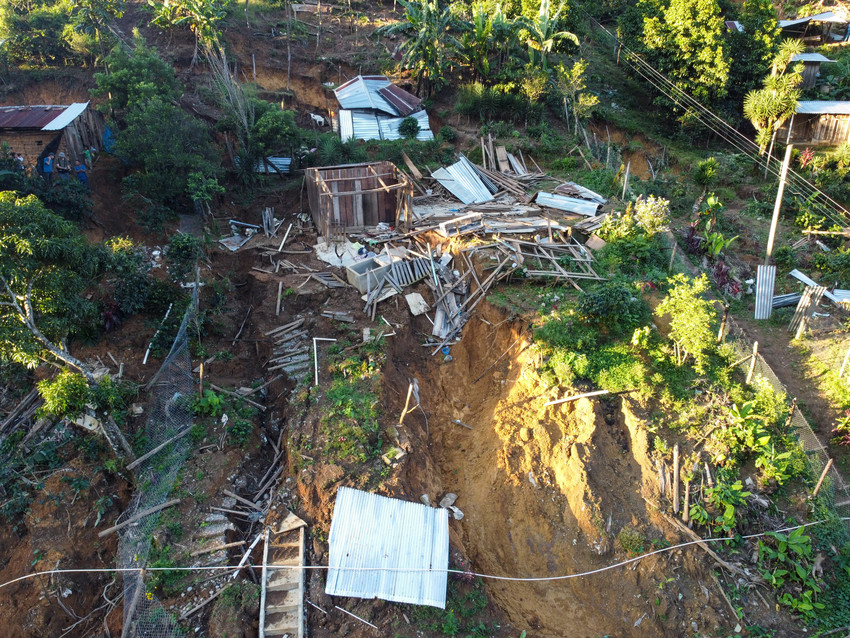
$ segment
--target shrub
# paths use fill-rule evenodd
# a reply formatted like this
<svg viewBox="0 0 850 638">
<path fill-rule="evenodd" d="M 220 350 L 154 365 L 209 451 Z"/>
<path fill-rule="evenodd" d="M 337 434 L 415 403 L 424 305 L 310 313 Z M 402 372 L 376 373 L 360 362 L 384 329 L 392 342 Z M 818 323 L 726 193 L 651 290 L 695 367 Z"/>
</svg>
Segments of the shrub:
<svg viewBox="0 0 850 638">
<path fill-rule="evenodd" d="M 418 122 L 414 117 L 408 116 L 403 119 L 399 126 L 399 132 L 404 138 L 411 139 L 415 139 L 418 135 L 420 131 L 420 127 Z"/>
<path fill-rule="evenodd" d="M 445 125 L 439 130 L 438 136 L 442 141 L 448 143 L 452 143 L 456 141 L 457 135 L 455 131 L 451 126 Z"/>
<path fill-rule="evenodd" d="M 39 381 L 38 386 L 39 391 L 45 401 L 41 409 L 44 414 L 48 414 L 57 418 L 77 418 L 84 413 L 89 397 L 89 387 L 85 378 L 80 374 L 64 370 L 55 379 Z"/>
<path fill-rule="evenodd" d="M 612 334 L 621 335 L 631 331 L 647 319 L 649 314 L 647 305 L 628 287 L 618 282 L 606 282 L 579 296 L 576 312 L 580 320 L 587 324 L 606 329 Z"/>
<path fill-rule="evenodd" d="M 134 245 L 131 239 L 124 237 L 114 237 L 105 242 L 108 253 L 108 271 L 112 275 L 113 297 L 120 311 L 128 316 L 140 311 L 147 303 L 150 284 L 147 272 L 147 258 L 143 249 Z"/>
<path fill-rule="evenodd" d="M 192 272 L 196 263 L 201 256 L 202 252 L 200 241 L 192 235 L 182 233 L 178 233 L 170 238 L 167 250 L 167 255 L 169 262 L 169 273 L 174 281 L 181 281 Z"/>
</svg>

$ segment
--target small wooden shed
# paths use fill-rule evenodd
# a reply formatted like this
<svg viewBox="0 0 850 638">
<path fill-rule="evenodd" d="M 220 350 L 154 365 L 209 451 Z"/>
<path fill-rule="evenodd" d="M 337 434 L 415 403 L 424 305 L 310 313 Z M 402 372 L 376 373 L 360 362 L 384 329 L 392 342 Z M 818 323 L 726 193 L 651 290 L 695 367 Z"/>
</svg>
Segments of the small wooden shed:
<svg viewBox="0 0 850 638">
<path fill-rule="evenodd" d="M 91 146 L 100 149 L 104 126 L 103 117 L 88 102 L 66 105 L 0 106 L 0 142 L 6 142 L 14 152 L 23 154 L 26 165 L 41 168 L 43 158 L 49 153 L 65 152 L 71 163 L 84 160 L 83 150 Z"/>
<path fill-rule="evenodd" d="M 801 62 L 803 65 L 802 82 L 801 87 L 803 89 L 811 88 L 815 86 L 820 73 L 820 64 L 825 63 L 836 62 L 818 53 L 801 53 L 792 57 L 792 62 Z"/>
<path fill-rule="evenodd" d="M 334 235 L 360 230 L 383 222 L 396 226 L 410 219 L 412 208 L 413 185 L 393 163 L 383 161 L 370 163 L 311 168 L 305 170 L 306 185 L 312 218 L 319 232 L 328 240 Z"/>
<path fill-rule="evenodd" d="M 785 143 L 813 145 L 824 145 L 837 146 L 850 141 L 850 101 L 800 101 L 797 105 L 797 110 L 788 123 L 778 130 L 778 137 L 787 139 Z"/>
</svg>

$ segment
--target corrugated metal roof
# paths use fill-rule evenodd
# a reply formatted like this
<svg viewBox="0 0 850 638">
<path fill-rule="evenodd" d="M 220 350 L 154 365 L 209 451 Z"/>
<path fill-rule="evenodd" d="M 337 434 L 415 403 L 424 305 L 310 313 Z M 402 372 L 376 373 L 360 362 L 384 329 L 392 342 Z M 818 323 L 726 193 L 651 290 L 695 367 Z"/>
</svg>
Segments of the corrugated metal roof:
<svg viewBox="0 0 850 638">
<path fill-rule="evenodd" d="M 797 62 L 836 62 L 830 59 L 823 55 L 819 53 L 800 53 L 792 57 L 792 61 Z"/>
<path fill-rule="evenodd" d="M 795 269 L 788 274 L 794 277 L 806 285 L 806 286 L 819 287 L 819 284 L 800 271 Z M 836 303 L 839 303 L 839 298 L 834 295 L 828 291 L 825 291 L 824 294 L 827 298 Z"/>
<path fill-rule="evenodd" d="M 329 536 L 329 565 L 325 590 L 328 595 L 385 600 L 445 608 L 449 546 L 448 527 L 448 510 L 381 496 L 342 486 L 337 493 Z"/>
<path fill-rule="evenodd" d="M 384 76 L 358 76 L 333 90 L 341 107 L 345 109 L 373 109 L 397 116 L 400 112 L 380 94 L 379 89 L 390 85 L 389 80 Z"/>
<path fill-rule="evenodd" d="M 56 131 L 64 129 L 69 125 L 88 108 L 89 102 L 84 103 L 75 103 L 71 105 L 61 114 L 44 126 L 42 130 L 49 131 Z"/>
<path fill-rule="evenodd" d="M 393 84 L 378 89 L 378 92 L 390 103 L 394 106 L 400 115 L 405 116 L 410 114 L 420 108 L 422 100 L 416 96 Z"/>
<path fill-rule="evenodd" d="M 405 117 L 391 118 L 378 117 L 378 121 L 382 140 L 396 140 L 402 137 L 399 132 L 399 128 Z M 419 111 L 409 116 L 417 120 L 420 128 L 417 138 L 418 142 L 435 139 L 433 133 L 430 129 L 429 117 L 425 111 Z"/>
<path fill-rule="evenodd" d="M 377 116 L 374 112 L 355 111 L 351 111 L 352 123 L 352 133 L 354 138 L 361 140 L 377 140 L 381 139 L 380 128 Z"/>
<path fill-rule="evenodd" d="M 821 22 L 833 22 L 840 23 L 845 21 L 832 12 L 824 12 L 810 16 L 800 18 L 784 20 L 779 20 L 778 23 L 780 28 L 785 28 L 802 24 L 812 21 Z"/>
<path fill-rule="evenodd" d="M 267 157 L 266 160 L 274 166 L 279 173 L 286 174 L 290 173 L 291 169 L 292 159 L 285 157 Z M 269 168 L 264 162 L 258 162 L 255 168 L 255 172 L 260 173 L 266 173 L 275 175 L 277 174 L 274 170 Z"/>
<path fill-rule="evenodd" d="M 494 194 L 498 192 L 500 189 L 479 167 L 472 162 L 462 153 L 459 156 L 459 163 L 463 164 L 469 171 L 477 175 L 480 180 L 488 190 L 489 192 Z"/>
<path fill-rule="evenodd" d="M 758 265 L 757 270 L 755 308 L 755 319 L 760 320 L 769 319 L 771 315 L 774 289 L 775 285 L 776 266 Z"/>
<path fill-rule="evenodd" d="M 729 30 L 743 32 L 744 28 L 740 22 L 735 20 L 725 21 L 725 25 Z"/>
<path fill-rule="evenodd" d="M 596 202 L 600 204 L 605 204 L 608 200 L 599 194 L 576 183 L 572 182 L 566 182 L 554 188 L 553 192 L 560 195 L 565 195 Z"/>
<path fill-rule="evenodd" d="M 538 191 L 535 200 L 538 205 L 590 217 L 596 216 L 600 204 L 596 202 L 559 195 L 542 191 Z"/>
<path fill-rule="evenodd" d="M 491 192 L 482 181 L 478 173 L 471 166 L 470 162 L 462 156 L 459 161 L 447 167 L 440 168 L 433 172 L 432 176 L 443 186 L 464 204 L 482 203 L 493 199 Z"/>
<path fill-rule="evenodd" d="M 36 106 L 4 106 L 0 107 L 0 128 L 5 129 L 41 129 L 54 120 L 65 110 L 70 107 L 62 105 L 40 105 Z"/>
<path fill-rule="evenodd" d="M 796 112 L 799 114 L 817 114 L 846 115 L 850 114 L 850 101 L 798 101 Z"/>
</svg>

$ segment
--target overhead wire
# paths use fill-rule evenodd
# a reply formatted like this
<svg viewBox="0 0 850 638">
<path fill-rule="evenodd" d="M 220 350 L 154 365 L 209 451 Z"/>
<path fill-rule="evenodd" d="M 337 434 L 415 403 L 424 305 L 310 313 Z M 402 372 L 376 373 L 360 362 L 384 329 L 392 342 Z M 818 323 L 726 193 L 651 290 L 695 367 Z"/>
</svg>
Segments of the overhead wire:
<svg viewBox="0 0 850 638">
<path fill-rule="evenodd" d="M 620 39 L 585 10 L 581 9 L 595 26 L 614 41 L 625 55 L 626 61 L 633 70 L 656 90 L 676 104 L 690 110 L 702 125 L 737 150 L 759 163 L 767 162 L 767 172 L 779 177 L 781 161 L 762 158 L 757 144 L 748 138 L 718 115 L 677 86 L 662 73 L 623 43 Z M 844 207 L 827 194 L 822 191 L 794 169 L 789 168 L 787 179 L 790 190 L 802 191 L 803 196 L 820 212 L 834 224 L 842 227 L 847 223 L 843 216 L 848 214 Z"/>
<path fill-rule="evenodd" d="M 445 573 L 468 577 L 477 577 L 489 580 L 520 582 L 551 582 L 586 577 L 638 562 L 649 557 L 694 545 L 733 540 L 728 537 L 716 537 L 712 538 L 702 538 L 658 549 L 629 559 L 588 571 L 556 576 L 534 577 L 520 577 L 496 575 L 464 570 L 454 569 L 394 567 L 336 567 L 332 568 L 341 571 L 411 573 Z M 261 565 L 248 564 L 239 566 L 152 567 L 102 568 L 74 568 L 45 570 L 24 575 L 0 584 L 0 589 L 24 581 L 46 575 L 105 573 L 133 573 L 171 571 L 230 571 L 236 574 L 244 568 L 260 569 Z M 825 519 L 797 525 L 741 536 L 740 539 L 751 539 L 779 533 L 788 532 L 825 523 Z M 329 565 L 268 565 L 264 567 L 270 571 L 322 571 L 332 569 Z M 840 517 L 836 520 L 849 521 L 850 517 Z"/>
</svg>

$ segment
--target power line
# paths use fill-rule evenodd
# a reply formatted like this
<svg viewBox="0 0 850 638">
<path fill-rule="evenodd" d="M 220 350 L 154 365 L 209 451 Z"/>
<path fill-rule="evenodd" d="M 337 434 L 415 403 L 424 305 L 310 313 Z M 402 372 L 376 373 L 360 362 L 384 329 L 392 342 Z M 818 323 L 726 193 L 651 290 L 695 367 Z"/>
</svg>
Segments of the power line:
<svg viewBox="0 0 850 638">
<path fill-rule="evenodd" d="M 623 561 L 585 572 L 557 576 L 535 577 L 520 577 L 504 576 L 454 569 L 436 569 L 397 567 L 333 567 L 340 571 L 374 572 L 378 571 L 410 574 L 415 573 L 445 573 L 477 577 L 490 580 L 521 582 L 551 582 L 586 577 L 638 562 L 651 556 L 698 544 L 730 541 L 727 536 L 694 540 L 663 548 Z M 261 565 L 247 564 L 241 567 L 233 566 L 165 567 L 89 568 L 52 569 L 24 575 L 0 584 L 0 589 L 19 582 L 46 575 L 88 573 L 134 573 L 168 571 L 230 571 L 237 572 L 244 568 L 262 569 Z M 769 534 L 787 532 L 828 522 L 824 519 L 804 524 L 742 536 L 742 539 L 760 538 Z M 266 569 L 272 571 L 300 570 L 309 571 L 320 571 L 332 569 L 329 565 L 307 565 L 301 566 L 279 565 L 266 565 Z M 850 517 L 841 517 L 836 520 L 849 521 Z"/>
<path fill-rule="evenodd" d="M 747 155 L 756 162 L 762 161 L 758 146 L 723 119 L 673 83 L 662 73 L 630 49 L 616 36 L 583 9 L 581 9 L 593 24 L 617 43 L 621 50 L 625 52 L 625 58 L 635 72 L 658 91 L 676 104 L 692 111 L 701 124 L 739 151 Z M 848 212 L 838 203 L 792 168 L 789 172 L 789 183 L 797 189 L 803 191 L 803 195 L 833 223 L 842 227 L 846 222 L 843 216 Z M 767 159 L 767 170 L 778 178 L 780 162 Z M 832 213 L 836 212 L 840 215 L 837 219 Z"/>
</svg>

